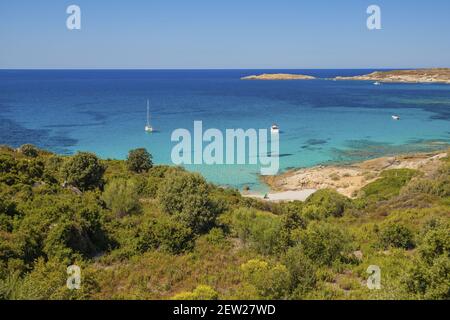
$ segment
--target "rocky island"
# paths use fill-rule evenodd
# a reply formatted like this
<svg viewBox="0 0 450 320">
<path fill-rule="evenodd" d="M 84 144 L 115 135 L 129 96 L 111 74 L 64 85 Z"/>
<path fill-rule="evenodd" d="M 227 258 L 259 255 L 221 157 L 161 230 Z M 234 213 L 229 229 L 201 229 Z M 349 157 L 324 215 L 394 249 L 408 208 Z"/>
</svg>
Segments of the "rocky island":
<svg viewBox="0 0 450 320">
<path fill-rule="evenodd" d="M 290 74 L 278 73 L 276 74 L 269 74 L 253 75 L 242 77 L 241 80 L 310 80 L 315 79 L 315 77 L 306 75 L 296 74 Z"/>
<path fill-rule="evenodd" d="M 351 80 L 374 81 L 379 82 L 402 83 L 441 83 L 450 84 L 450 68 L 433 68 L 429 69 L 402 70 L 382 71 L 377 71 L 366 75 L 346 77 L 339 76 L 333 79 L 338 80 Z"/>
</svg>

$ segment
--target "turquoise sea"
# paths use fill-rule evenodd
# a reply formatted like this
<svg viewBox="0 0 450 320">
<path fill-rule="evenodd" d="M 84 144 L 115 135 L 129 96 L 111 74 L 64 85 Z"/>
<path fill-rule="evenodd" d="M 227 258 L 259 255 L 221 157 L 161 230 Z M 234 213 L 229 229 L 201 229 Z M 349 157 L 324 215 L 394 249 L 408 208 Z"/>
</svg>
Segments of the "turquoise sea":
<svg viewBox="0 0 450 320">
<path fill-rule="evenodd" d="M 193 129 L 193 120 L 202 120 L 204 129 L 213 128 L 224 130 L 228 128 L 269 128 L 272 123 L 280 125 L 280 166 L 282 171 L 294 167 L 304 167 L 333 162 L 351 162 L 391 154 L 441 149 L 450 143 L 450 85 L 430 84 L 384 84 L 376 87 L 371 82 L 349 81 L 332 81 L 326 79 L 339 75 L 356 75 L 369 73 L 375 70 L 0 70 L 0 143 L 14 146 L 29 143 L 63 154 L 72 154 L 79 150 L 92 151 L 104 158 L 124 159 L 131 148 L 146 147 L 153 155 L 156 163 L 171 163 L 170 152 L 175 143 L 170 140 L 171 132 L 178 128 Z M 201 172 L 210 182 L 242 188 L 245 184 L 258 192 L 267 188 L 259 182 L 259 168 L 254 165 L 196 165 L 187 169 Z M 302 81 L 241 81 L 240 77 L 265 72 L 299 73 L 315 76 L 322 79 Z M 147 99 L 150 100 L 152 123 L 158 132 L 150 134 L 144 132 Z M 401 120 L 396 122 L 391 119 L 392 114 L 400 114 Z"/>
</svg>

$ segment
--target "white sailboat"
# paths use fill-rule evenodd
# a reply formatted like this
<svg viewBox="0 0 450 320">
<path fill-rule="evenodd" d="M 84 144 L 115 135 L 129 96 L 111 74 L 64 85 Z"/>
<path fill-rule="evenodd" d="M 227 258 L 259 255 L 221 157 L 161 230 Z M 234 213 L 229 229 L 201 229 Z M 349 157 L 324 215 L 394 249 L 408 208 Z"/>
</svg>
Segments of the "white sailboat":
<svg viewBox="0 0 450 320">
<path fill-rule="evenodd" d="M 145 131 L 147 132 L 151 132 L 153 131 L 153 127 L 150 124 L 150 120 L 149 105 L 149 101 L 147 98 L 147 123 L 145 127 Z"/>
</svg>

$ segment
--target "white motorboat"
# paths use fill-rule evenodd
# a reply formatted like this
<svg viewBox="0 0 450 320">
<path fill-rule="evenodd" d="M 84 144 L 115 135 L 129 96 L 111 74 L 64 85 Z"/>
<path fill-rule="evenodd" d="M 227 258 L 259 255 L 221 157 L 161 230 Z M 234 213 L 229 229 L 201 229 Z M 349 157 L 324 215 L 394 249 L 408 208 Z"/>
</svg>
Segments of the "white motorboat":
<svg viewBox="0 0 450 320">
<path fill-rule="evenodd" d="M 400 120 L 400 116 L 398 115 L 392 115 L 392 119 L 395 120 Z"/>
<path fill-rule="evenodd" d="M 271 126 L 271 133 L 273 134 L 277 134 L 279 133 L 279 129 L 278 125 L 274 124 Z"/>
</svg>

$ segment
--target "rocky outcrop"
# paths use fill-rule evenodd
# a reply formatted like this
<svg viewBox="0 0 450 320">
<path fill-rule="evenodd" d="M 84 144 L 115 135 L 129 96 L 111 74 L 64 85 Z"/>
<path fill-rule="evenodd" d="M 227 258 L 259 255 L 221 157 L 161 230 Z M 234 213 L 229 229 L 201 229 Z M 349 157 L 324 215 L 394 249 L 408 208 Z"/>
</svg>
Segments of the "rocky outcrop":
<svg viewBox="0 0 450 320">
<path fill-rule="evenodd" d="M 309 168 L 305 168 L 292 170 L 277 176 L 265 176 L 260 178 L 270 186 L 272 190 L 281 191 L 295 191 L 313 189 L 320 189 L 331 188 L 344 195 L 350 197 L 355 196 L 360 189 L 369 183 L 375 181 L 383 170 L 392 169 L 401 169 L 406 168 L 419 170 L 426 174 L 435 170 L 439 165 L 441 159 L 448 155 L 444 152 L 438 153 L 431 153 L 407 155 L 401 155 L 393 157 L 383 157 L 349 165 L 342 165 L 320 166 Z"/>
<path fill-rule="evenodd" d="M 275 74 L 268 74 L 254 75 L 243 77 L 242 76 L 241 80 L 310 80 L 315 79 L 315 77 L 306 75 L 296 74 L 288 74 L 279 73 Z"/>
<path fill-rule="evenodd" d="M 377 71 L 366 75 L 347 77 L 343 77 L 339 76 L 333 79 L 338 80 L 353 80 L 368 81 L 398 83 L 441 83 L 450 84 L 450 68 L 435 68 L 433 69 L 427 69 L 405 70 L 381 71 Z"/>
</svg>

